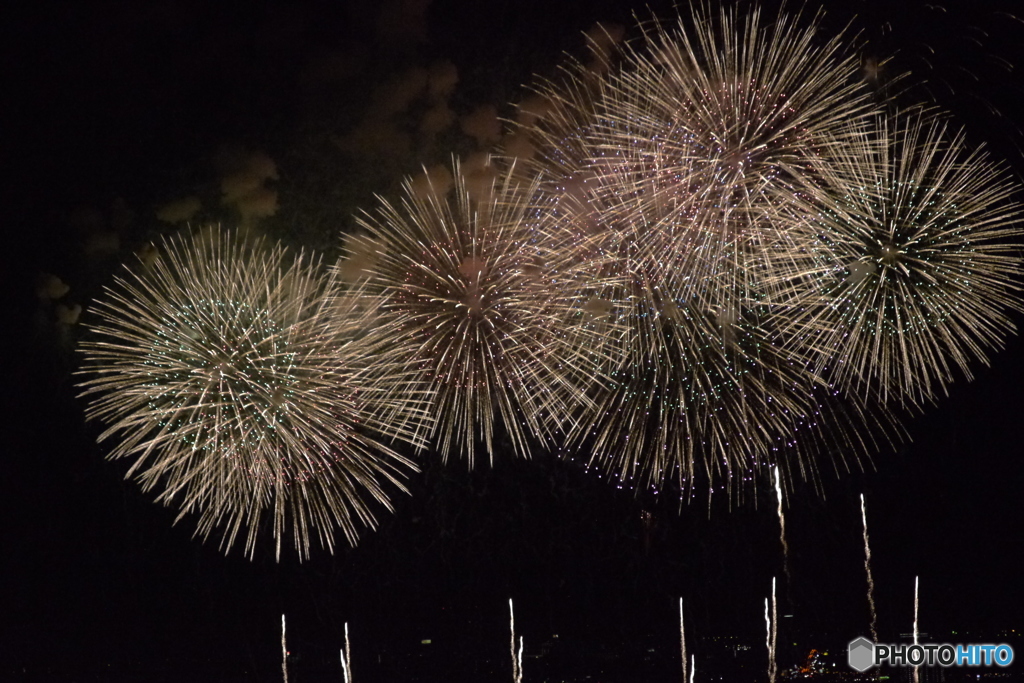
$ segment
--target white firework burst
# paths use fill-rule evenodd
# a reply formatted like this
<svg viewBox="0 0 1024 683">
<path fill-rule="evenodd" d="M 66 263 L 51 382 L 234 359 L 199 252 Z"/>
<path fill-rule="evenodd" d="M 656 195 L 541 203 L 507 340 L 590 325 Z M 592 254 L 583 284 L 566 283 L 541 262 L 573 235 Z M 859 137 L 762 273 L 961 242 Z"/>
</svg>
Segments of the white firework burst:
<svg viewBox="0 0 1024 683">
<path fill-rule="evenodd" d="M 364 333 L 367 323 L 355 300 L 336 297 L 337 283 L 320 273 L 317 263 L 303 254 L 292 258 L 283 248 L 243 242 L 230 233 L 215 229 L 165 240 L 156 262 L 129 268 L 95 305 L 90 337 L 81 345 L 89 417 L 109 424 L 100 441 L 117 434 L 121 438 L 108 457 L 135 459 L 127 475 L 137 477 L 145 490 L 159 490 L 158 501 L 198 515 L 198 533 L 205 538 L 217 527 L 223 530 L 222 548 L 227 552 L 240 533 L 246 537 L 246 553 L 252 555 L 263 517 L 270 515 L 278 558 L 283 537 L 289 532 L 300 555 L 308 557 L 311 535 L 331 549 L 336 528 L 355 544 L 358 524 L 375 526 L 370 500 L 389 508 L 385 484 L 401 489 L 400 479 L 415 466 L 380 439 L 415 441 L 425 395 L 409 372 L 393 372 L 386 379 L 372 369 L 383 351 Z"/>
<path fill-rule="evenodd" d="M 573 413 L 594 380 L 592 369 L 608 336 L 585 315 L 587 278 L 599 269 L 589 260 L 580 261 L 548 233 L 536 181 L 520 181 L 511 167 L 482 192 L 469 186 L 458 164 L 454 165 L 455 187 L 431 193 L 416 192 L 408 181 L 400 205 L 383 200 L 377 211 L 357 219 L 366 235 L 353 241 L 347 263 L 361 252 L 374 254 L 366 286 L 389 297 L 381 315 L 395 331 L 390 340 L 397 354 L 423 371 L 435 397 L 436 422 L 432 437 L 441 456 L 462 455 L 472 464 L 480 441 L 493 459 L 497 424 L 501 422 L 515 452 L 527 456 L 530 444 L 551 439 L 555 425 Z"/>
<path fill-rule="evenodd" d="M 972 362 L 983 361 L 1016 329 L 1011 315 L 1024 309 L 1020 298 L 1024 236 L 1018 183 L 980 148 L 969 147 L 962 132 L 951 131 L 946 119 L 917 110 L 892 116 L 880 116 L 870 138 L 845 150 L 827 175 L 798 193 L 805 204 L 787 215 L 800 230 L 817 235 L 817 268 L 787 286 L 791 319 L 785 329 L 789 341 L 812 352 L 825 379 L 861 396 L 880 394 L 882 398 L 915 405 L 935 399 L 959 373 L 970 379 Z"/>
</svg>

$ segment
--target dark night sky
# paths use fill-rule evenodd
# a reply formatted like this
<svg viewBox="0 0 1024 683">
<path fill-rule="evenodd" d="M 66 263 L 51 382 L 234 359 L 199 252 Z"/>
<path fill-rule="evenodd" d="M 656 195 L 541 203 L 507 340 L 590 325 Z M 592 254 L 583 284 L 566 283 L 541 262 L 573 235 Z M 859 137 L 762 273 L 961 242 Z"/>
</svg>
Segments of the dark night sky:
<svg viewBox="0 0 1024 683">
<path fill-rule="evenodd" d="M 715 656 L 707 638 L 732 634 L 763 649 L 763 600 L 783 566 L 772 499 L 730 510 L 722 503 L 684 507 L 621 490 L 541 453 L 530 463 L 505 458 L 473 472 L 426 457 L 410 490 L 356 548 L 318 553 L 307 563 L 260 548 L 253 562 L 192 539 L 190 527 L 123 478 L 127 463 L 108 463 L 73 388 L 72 329 L 63 339 L 32 291 L 38 271 L 55 273 L 71 286 L 67 302 L 85 305 L 132 249 L 159 232 L 152 210 L 163 201 L 215 188 L 215 153 L 227 144 L 263 150 L 278 163 L 281 210 L 267 230 L 291 244 L 334 247 L 352 209 L 393 188 L 404 161 L 380 171 L 332 152 L 329 140 L 353 128 L 373 87 L 412 67 L 449 59 L 461 75 L 450 105 L 460 115 L 481 104 L 507 102 L 533 72 L 549 72 L 561 51 L 579 51 L 582 32 L 598 19 L 629 25 L 633 4 L 611 0 L 569 3 L 535 0 L 219 4 L 185 0 L 148 8 L 129 2 L 33 2 L 0 21 L 4 89 L 2 149 L 8 251 L 13 257 L 13 351 L 6 367 L 0 508 L 0 681 L 280 681 L 279 619 L 288 613 L 293 681 L 342 680 L 335 663 L 345 621 L 351 625 L 356 681 L 509 681 L 507 599 L 512 596 L 528 655 L 557 632 L 560 643 L 546 660 L 527 660 L 525 680 L 541 680 L 539 671 L 606 680 L 670 680 L 677 670 L 677 598 L 687 599 L 689 637 L 698 659 Z M 913 443 L 877 455 L 872 471 L 823 480 L 824 499 L 809 485 L 797 485 L 787 516 L 792 581 L 780 589 L 780 612 L 795 615 L 782 626 L 779 664 L 789 667 L 811 647 L 841 644 L 868 631 L 858 494 L 867 494 L 881 636 L 891 640 L 911 628 L 913 576 L 921 576 L 921 624 L 926 633 L 1024 631 L 1024 461 L 1020 426 L 1024 407 L 1024 344 L 1016 338 L 969 382 L 957 382 L 946 399 L 906 423 Z M 893 70 L 912 69 L 910 97 L 932 97 L 1022 175 L 1024 24 L 1004 14 L 1015 2 L 878 2 L 828 2 L 827 30 L 852 22 L 873 55 L 895 55 Z M 120 236 L 118 252 L 88 256 L 82 206 Z M 443 140 L 412 150 L 409 163 L 435 162 L 448 153 Z M 626 675 L 615 668 L 647 657 L 652 661 Z M 323 76 L 325 63 L 342 71 L 335 81 Z M 655 523 L 645 533 L 642 512 L 651 512 Z M 337 198 L 332 208 L 309 199 Z"/>
</svg>

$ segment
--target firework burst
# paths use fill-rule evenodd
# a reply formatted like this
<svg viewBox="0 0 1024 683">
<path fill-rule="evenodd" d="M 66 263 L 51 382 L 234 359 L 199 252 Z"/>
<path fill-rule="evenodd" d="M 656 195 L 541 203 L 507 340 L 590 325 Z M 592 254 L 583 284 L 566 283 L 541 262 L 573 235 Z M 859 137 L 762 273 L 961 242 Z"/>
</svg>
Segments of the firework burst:
<svg viewBox="0 0 1024 683">
<path fill-rule="evenodd" d="M 849 470 L 878 446 L 875 435 L 890 439 L 896 434 L 890 416 L 881 408 L 871 410 L 845 401 L 813 374 L 806 358 L 773 342 L 776 315 L 770 307 L 710 308 L 706 305 L 707 290 L 716 284 L 679 270 L 674 276 L 664 271 L 636 269 L 626 283 L 601 292 L 616 329 L 624 330 L 616 357 L 602 367 L 592 404 L 585 404 L 569 431 L 567 452 L 572 460 L 584 451 L 586 466 L 600 468 L 628 485 L 660 489 L 673 480 L 681 489 L 692 490 L 697 481 L 723 485 L 731 492 L 741 494 L 740 482 L 766 476 L 774 465 L 788 478 L 817 480 L 822 453 L 833 453 L 835 469 Z"/>
<path fill-rule="evenodd" d="M 199 516 L 198 533 L 205 538 L 216 528 L 223 527 L 222 549 L 228 550 L 241 532 L 246 538 L 246 553 L 251 556 L 263 516 L 270 515 L 279 558 L 282 539 L 289 532 L 301 556 L 308 556 L 311 535 L 332 549 L 334 530 L 340 528 L 350 543 L 356 541 L 357 523 L 375 526 L 370 500 L 389 508 L 384 482 L 402 488 L 399 479 L 414 466 L 371 434 L 372 429 L 391 439 L 413 440 L 423 394 L 406 372 L 391 373 L 388 380 L 366 370 L 382 356 L 365 332 L 366 317 L 352 298 L 333 296 L 338 285 L 319 274 L 317 264 L 303 255 L 291 259 L 283 248 L 243 243 L 231 234 L 215 230 L 165 240 L 160 257 L 148 267 L 141 264 L 117 280 L 95 307 L 97 321 L 82 348 L 90 417 L 110 424 L 99 440 L 121 435 L 109 458 L 136 458 L 127 475 L 137 477 L 145 490 L 161 490 L 156 500 Z"/>
<path fill-rule="evenodd" d="M 699 279 L 706 273 L 744 299 L 762 301 L 772 293 L 765 290 L 765 282 L 779 283 L 779 273 L 800 274 L 805 268 L 801 238 L 777 218 L 778 205 L 786 203 L 801 179 L 814 178 L 836 150 L 864 135 L 858 125 L 872 109 L 866 90 L 857 83 L 859 63 L 844 46 L 841 36 L 819 45 L 817 19 L 801 29 L 802 17 L 779 16 L 774 22 L 763 21 L 758 9 L 743 19 L 725 8 L 716 18 L 698 12 L 689 28 L 681 17 L 674 27 L 655 22 L 643 26 L 644 39 L 626 47 L 620 63 L 599 81 L 582 67 L 565 71 L 582 81 L 550 100 L 560 104 L 540 132 L 551 152 L 545 156 L 564 169 L 568 157 L 575 167 L 567 182 L 584 180 L 589 194 L 579 202 L 583 219 L 598 206 L 601 227 L 616 232 L 615 239 L 633 242 L 631 252 L 669 267 L 687 270 Z M 711 289 L 705 304 L 714 308 L 736 308 L 743 303 L 719 301 L 721 292 Z"/>
<path fill-rule="evenodd" d="M 816 449 L 850 454 L 835 465 L 849 469 L 875 444 L 868 435 L 878 426 L 891 439 L 892 418 L 856 405 L 842 406 L 837 393 L 816 375 L 806 355 L 777 346 L 774 339 L 787 311 L 775 305 L 777 294 L 818 267 L 817 236 L 786 221 L 780 209 L 804 178 L 817 178 L 832 151 L 864 136 L 862 121 L 871 105 L 856 80 L 859 62 L 844 51 L 838 38 L 818 47 L 813 38 L 817 27 L 797 28 L 799 17 L 765 24 L 756 11 L 744 21 L 724 11 L 716 21 L 698 15 L 695 30 L 648 25 L 641 46 L 628 46 L 621 61 L 597 72 L 571 62 L 563 69 L 564 84 L 542 83 L 533 90 L 547 102 L 544 115 L 526 125 L 538 154 L 530 161 L 545 180 L 542 188 L 552 195 L 550 221 L 569 247 L 593 235 L 609 279 L 591 306 L 622 330 L 615 358 L 603 368 L 591 407 L 584 407 L 569 432 L 568 453 L 590 452 L 585 461 L 635 485 L 662 486 L 669 477 L 689 487 L 697 476 L 730 483 L 776 463 L 787 476 L 817 477 Z"/>
<path fill-rule="evenodd" d="M 622 182 L 629 177 L 616 170 L 615 179 L 619 194 L 647 194 L 650 201 L 669 207 L 673 202 L 659 196 L 664 193 L 681 195 L 683 206 L 690 206 L 692 196 L 700 196 L 707 211 L 714 210 L 742 224 L 769 210 L 782 190 L 792 187 L 795 180 L 815 176 L 819 166 L 836 150 L 861 137 L 859 129 L 851 123 L 862 119 L 872 110 L 867 92 L 858 82 L 859 63 L 839 36 L 819 45 L 817 19 L 801 29 L 802 17 L 781 15 L 771 22 L 763 21 L 758 8 L 741 20 L 734 10 L 722 9 L 717 19 L 697 13 L 690 29 L 681 18 L 673 29 L 656 22 L 644 26 L 645 40 L 626 51 L 622 68 L 609 79 L 593 131 L 595 149 L 615 166 L 627 165 L 636 188 Z"/>
<path fill-rule="evenodd" d="M 349 259 L 370 251 L 375 255 L 366 286 L 390 298 L 381 315 L 396 330 L 390 340 L 397 353 L 424 372 L 436 397 L 434 410 L 437 420 L 432 436 L 442 457 L 462 454 L 472 466 L 479 441 L 493 460 L 496 422 L 502 423 L 516 453 L 527 455 L 531 439 L 551 439 L 551 425 L 565 420 L 586 397 L 586 388 L 594 381 L 592 369 L 608 335 L 586 315 L 587 294 L 581 284 L 595 268 L 589 260 L 575 261 L 573 251 L 563 249 L 545 233 L 536 182 L 520 182 L 511 167 L 482 192 L 472 188 L 456 163 L 454 188 L 424 193 L 407 184 L 400 206 L 382 200 L 379 210 L 357 219 L 366 236 L 351 241 Z"/>
<path fill-rule="evenodd" d="M 277 547 L 289 533 L 305 557 L 313 535 L 329 548 L 336 528 L 354 543 L 357 524 L 373 525 L 372 501 L 388 506 L 384 488 L 414 466 L 382 442 L 397 440 L 474 462 L 482 446 L 490 459 L 505 446 L 525 457 L 535 444 L 553 444 L 627 485 L 660 489 L 673 480 L 684 491 L 700 480 L 739 491 L 738 482 L 773 475 L 778 497 L 794 477 L 816 480 L 828 453 L 836 470 L 853 468 L 880 445 L 901 435 L 888 407 L 933 401 L 957 374 L 1002 345 L 1020 311 L 1021 233 L 1017 186 L 1003 168 L 920 110 L 887 117 L 862 81 L 862 66 L 844 35 L 819 40 L 820 17 L 763 15 L 757 8 L 744 17 L 735 8 L 642 27 L 642 38 L 612 54 L 613 38 L 593 42 L 596 63 L 568 62 L 559 80 L 536 84 L 495 156 L 468 168 L 437 169 L 405 184 L 402 198 L 357 217 L 360 234 L 347 239 L 344 258 L 324 277 L 310 259 L 215 232 L 168 240 L 159 259 L 120 278 L 96 307 L 99 320 L 83 347 L 90 417 L 110 424 L 100 438 L 122 435 L 110 458 L 135 457 L 130 472 L 161 501 L 198 515 L 201 536 L 223 527 L 225 549 L 242 533 L 251 555 L 261 522 L 270 516 Z"/>
<path fill-rule="evenodd" d="M 1002 166 L 994 162 L 980 149 L 970 149 L 961 133 L 950 133 L 943 119 L 917 112 L 879 118 L 871 139 L 845 149 L 828 174 L 798 194 L 807 202 L 802 214 L 789 214 L 793 224 L 805 223 L 818 237 L 817 266 L 803 282 L 789 281 L 792 311 L 786 332 L 792 341 L 810 350 L 828 381 L 863 396 L 875 393 L 898 402 L 916 404 L 936 399 L 958 372 L 970 379 L 972 361 L 987 362 L 988 350 L 999 349 L 1015 328 L 1010 313 L 1022 310 L 1020 292 L 1022 235 L 1017 185 Z"/>
</svg>

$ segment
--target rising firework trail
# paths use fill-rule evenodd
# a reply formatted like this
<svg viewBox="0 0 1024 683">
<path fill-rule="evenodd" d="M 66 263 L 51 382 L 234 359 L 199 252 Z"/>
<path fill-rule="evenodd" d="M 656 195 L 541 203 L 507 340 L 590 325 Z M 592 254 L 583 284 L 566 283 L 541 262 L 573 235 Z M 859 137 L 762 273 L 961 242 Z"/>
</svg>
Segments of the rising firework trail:
<svg viewBox="0 0 1024 683">
<path fill-rule="evenodd" d="M 777 625 L 776 584 L 775 577 L 773 577 L 771 603 L 769 612 L 769 599 L 765 599 L 766 644 L 768 652 L 768 673 L 769 683 L 775 682 L 777 668 L 776 661 Z"/>
<path fill-rule="evenodd" d="M 919 577 L 915 576 L 914 605 L 914 613 L 913 634 L 914 644 L 919 645 L 919 624 L 918 620 L 919 614 L 919 595 L 918 591 L 919 587 Z M 914 666 L 913 673 L 913 683 L 918 683 L 919 679 L 919 666 Z"/>
<path fill-rule="evenodd" d="M 511 651 L 513 670 L 513 683 L 521 683 L 523 674 L 522 669 L 523 637 L 519 638 L 519 649 L 517 654 L 514 621 L 514 611 L 511 597 L 509 601 L 510 611 Z"/>
<path fill-rule="evenodd" d="M 784 568 L 788 588 L 790 581 L 788 546 L 786 539 L 785 523 L 785 519 L 783 507 L 783 494 L 781 484 L 779 468 L 774 466 L 773 471 L 774 485 L 777 498 L 777 509 L 780 525 L 780 540 L 783 552 Z"/>
<path fill-rule="evenodd" d="M 284 683 L 288 683 L 288 672 L 287 661 L 288 653 L 286 641 L 286 619 L 284 614 L 282 614 L 281 625 L 281 637 L 282 659 L 282 671 Z"/>
<path fill-rule="evenodd" d="M 345 645 L 340 654 L 341 665 L 343 669 L 344 683 L 351 683 L 351 662 L 350 658 L 351 650 L 349 639 L 348 623 L 346 621 L 344 625 L 345 637 Z"/>
<path fill-rule="evenodd" d="M 687 664 L 686 647 L 684 623 L 683 604 L 683 599 L 680 597 L 679 604 L 680 630 L 681 653 L 682 669 L 682 680 L 685 683 L 687 678 Z"/>
<path fill-rule="evenodd" d="M 863 528 L 863 532 L 865 555 L 864 565 L 867 579 L 867 594 L 870 613 L 870 629 L 873 642 L 878 642 L 877 625 L 877 616 L 875 602 L 875 588 L 871 568 L 871 555 L 866 516 L 866 510 L 864 494 L 860 495 Z"/>
<path fill-rule="evenodd" d="M 777 629 L 778 625 L 777 616 L 776 580 L 773 576 L 772 587 L 772 611 L 771 615 L 772 621 L 772 628 L 771 639 L 772 655 L 770 673 L 770 683 L 774 683 L 777 671 L 776 656 L 775 656 L 777 645 Z"/>
</svg>

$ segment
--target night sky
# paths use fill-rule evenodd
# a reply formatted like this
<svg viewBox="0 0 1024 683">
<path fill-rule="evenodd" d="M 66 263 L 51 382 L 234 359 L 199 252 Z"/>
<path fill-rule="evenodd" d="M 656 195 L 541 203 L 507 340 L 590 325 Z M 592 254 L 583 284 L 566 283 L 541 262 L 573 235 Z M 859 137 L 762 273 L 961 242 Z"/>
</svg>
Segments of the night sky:
<svg viewBox="0 0 1024 683">
<path fill-rule="evenodd" d="M 834 649 L 869 630 L 858 495 L 866 494 L 881 640 L 894 641 L 912 629 L 914 576 L 920 576 L 920 629 L 937 641 L 1012 642 L 1006 631 L 1024 632 L 1024 445 L 1024 345 L 1018 337 L 923 414 L 906 414 L 909 442 L 880 450 L 864 471 L 837 476 L 825 467 L 820 488 L 797 482 L 786 511 L 790 580 L 785 579 L 773 493 L 765 489 L 735 508 L 722 496 L 685 505 L 617 487 L 543 452 L 526 462 L 503 456 L 468 473 L 464 464 L 421 455 L 421 472 L 355 549 L 317 550 L 307 563 L 264 542 L 252 560 L 192 537 L 193 521 L 157 504 L 124 476 L 130 463 L 106 461 L 98 424 L 85 423 L 75 384 L 77 324 L 59 324 L 59 306 L 84 308 L 139 246 L 174 229 L 156 219 L 157 207 L 189 195 L 203 200 L 197 220 L 232 220 L 216 199 L 225 159 L 260 151 L 276 162 L 279 211 L 259 224 L 270 237 L 335 256 L 356 208 L 371 206 L 374 193 L 394 193 L 403 175 L 472 148 L 457 125 L 430 137 L 415 128 L 415 102 L 395 121 L 404 143 L 355 149 L 350 144 L 379 88 L 412 70 L 449 62 L 460 76 L 447 104 L 460 117 L 487 103 L 505 113 L 534 73 L 551 74 L 563 51 L 582 55 L 583 33 L 597 21 L 620 23 L 634 36 L 631 12 L 644 7 L 619 0 L 564 3 L 550 0 L 212 3 L 38 2 L 2 12 L 5 231 L 14 304 L 9 303 L 0 489 L 0 681 L 280 681 L 280 617 L 288 615 L 290 682 L 343 680 L 337 653 L 349 623 L 355 681 L 509 681 L 508 598 L 515 600 L 517 632 L 525 638 L 524 680 L 678 681 L 678 598 L 686 600 L 688 647 L 700 672 L 724 665 L 718 637 L 749 644 L 755 668 L 726 680 L 764 680 L 764 603 L 774 575 L 780 582 L 780 668 L 796 665 L 812 647 Z M 931 98 L 1020 176 L 1024 171 L 1024 22 L 1011 16 L 1015 2 L 850 2 L 826 2 L 825 31 L 858 34 L 866 58 L 891 59 L 881 77 L 911 71 L 899 85 L 908 104 Z M 71 288 L 56 302 L 36 297 L 40 273 L 53 273 Z"/>
</svg>

